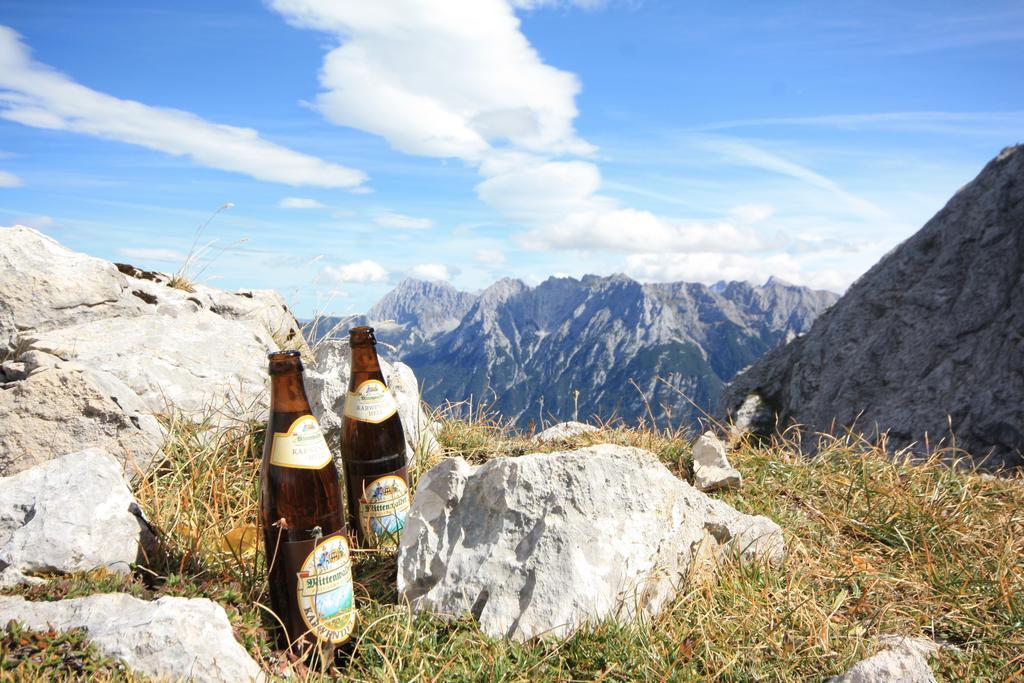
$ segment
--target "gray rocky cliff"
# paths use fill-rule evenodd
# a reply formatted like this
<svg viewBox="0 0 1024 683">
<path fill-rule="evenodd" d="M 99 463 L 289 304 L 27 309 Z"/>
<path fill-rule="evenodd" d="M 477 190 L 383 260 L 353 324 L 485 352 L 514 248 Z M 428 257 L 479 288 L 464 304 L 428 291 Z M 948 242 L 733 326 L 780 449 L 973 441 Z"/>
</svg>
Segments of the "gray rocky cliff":
<svg viewBox="0 0 1024 683">
<path fill-rule="evenodd" d="M 735 416 L 753 394 L 765 405 L 758 423 L 747 425 L 761 433 L 796 422 L 810 431 L 839 431 L 851 428 L 873 439 L 884 433 L 892 447 L 948 447 L 951 458 L 966 453 L 992 467 L 1021 465 L 1024 446 L 1024 145 L 1006 148 L 921 229 L 862 276 L 834 306 L 820 317 L 807 334 L 769 353 L 732 383 L 723 397 L 723 411 Z"/>
</svg>

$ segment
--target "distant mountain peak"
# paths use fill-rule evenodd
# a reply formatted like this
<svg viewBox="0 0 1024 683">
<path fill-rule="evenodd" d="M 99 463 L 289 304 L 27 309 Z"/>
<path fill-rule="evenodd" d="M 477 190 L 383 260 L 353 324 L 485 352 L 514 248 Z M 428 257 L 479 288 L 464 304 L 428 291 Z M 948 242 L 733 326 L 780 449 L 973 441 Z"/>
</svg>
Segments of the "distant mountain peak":
<svg viewBox="0 0 1024 683">
<path fill-rule="evenodd" d="M 778 277 L 772 274 L 764 283 L 763 287 L 767 288 L 775 286 L 786 287 L 793 287 L 797 286 L 788 281 Z"/>
</svg>

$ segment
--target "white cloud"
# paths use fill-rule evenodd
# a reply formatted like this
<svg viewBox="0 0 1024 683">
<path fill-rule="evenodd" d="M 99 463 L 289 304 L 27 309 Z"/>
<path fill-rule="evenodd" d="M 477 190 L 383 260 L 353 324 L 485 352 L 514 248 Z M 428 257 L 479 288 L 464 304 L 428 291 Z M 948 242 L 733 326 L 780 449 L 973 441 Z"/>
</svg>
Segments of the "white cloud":
<svg viewBox="0 0 1024 683">
<path fill-rule="evenodd" d="M 503 251 L 499 249 L 479 249 L 474 252 L 474 258 L 479 262 L 492 265 L 500 265 L 506 263 L 507 259 Z"/>
<path fill-rule="evenodd" d="M 777 126 L 797 126 L 830 127 L 849 130 L 874 129 L 916 133 L 927 132 L 947 134 L 977 134 L 998 135 L 1002 132 L 1009 136 L 1017 135 L 1024 125 L 1024 111 L 980 112 L 909 111 L 905 112 L 884 112 L 865 114 L 845 114 L 802 117 L 781 117 L 734 120 L 718 122 L 699 126 L 695 130 L 708 131 L 752 127 Z"/>
<path fill-rule="evenodd" d="M 516 238 L 521 247 L 532 250 L 606 251 L 631 254 L 630 269 L 652 277 L 692 271 L 690 279 L 776 275 L 809 281 L 795 242 L 782 231 L 790 217 L 775 218 L 775 206 L 764 203 L 740 204 L 713 220 L 665 216 L 623 204 L 602 193 L 604 183 L 590 144 L 578 137 L 573 127 L 580 84 L 572 74 L 544 64 L 522 32 L 514 11 L 560 6 L 598 7 L 600 0 L 451 0 L 439 3 L 405 0 L 382 3 L 343 3 L 332 0 L 269 0 L 270 5 L 296 26 L 329 32 L 341 43 L 325 55 L 316 106 L 330 121 L 381 136 L 399 151 L 423 156 L 458 157 L 476 169 L 482 178 L 475 189 L 479 199 L 522 227 Z M 704 157 L 710 151 L 729 164 L 740 164 L 798 180 L 805 195 L 807 185 L 822 191 L 817 194 L 863 219 L 885 217 L 884 211 L 811 169 L 756 146 L 729 138 L 702 139 Z M 375 219 L 378 225 L 402 228 L 428 227 L 407 216 L 385 214 Z M 480 263 L 496 262 L 505 255 L 481 250 L 475 254 Z M 813 252 L 818 247 L 803 239 L 799 246 Z"/>
<path fill-rule="evenodd" d="M 643 253 L 676 253 L 702 251 L 753 252 L 776 248 L 781 245 L 768 242 L 749 226 L 727 221 L 668 220 L 646 211 L 631 209 L 612 209 L 572 213 L 553 223 L 541 225 L 528 231 L 518 238 L 524 248 L 535 250 L 558 249 L 593 250 L 599 249 Z"/>
<path fill-rule="evenodd" d="M 141 146 L 176 156 L 186 156 L 199 165 L 244 174 L 260 180 L 296 186 L 302 185 L 353 188 L 361 185 L 367 179 L 364 173 L 280 146 L 263 139 L 253 129 L 217 124 L 185 111 L 151 106 L 101 93 L 79 84 L 63 74 L 33 60 L 18 34 L 7 26 L 0 26 L 0 117 L 33 127 L 65 130 Z"/>
<path fill-rule="evenodd" d="M 414 0 L 396 0 L 392 2 L 337 2 L 333 0 L 269 0 L 269 4 L 295 26 L 329 32 L 345 42 L 327 54 L 319 77 L 324 90 L 316 98 L 316 107 L 331 121 L 382 136 L 400 151 L 416 155 L 456 157 L 473 162 L 480 162 L 497 146 L 506 143 L 527 151 L 546 154 L 591 153 L 592 147 L 576 136 L 572 123 L 577 114 L 574 98 L 581 87 L 575 75 L 544 64 L 519 28 L 513 9 L 505 0 L 452 0 L 430 3 Z"/>
<path fill-rule="evenodd" d="M 530 10 L 547 7 L 552 7 L 575 6 L 583 9 L 592 10 L 602 9 L 608 5 L 611 0 L 512 0 L 512 5 L 517 8 L 526 10 Z"/>
<path fill-rule="evenodd" d="M 375 224 L 382 227 L 397 229 L 404 229 L 419 230 L 428 229 L 434 226 L 435 222 L 432 219 L 413 217 L 391 212 L 377 215 L 374 219 Z"/>
<path fill-rule="evenodd" d="M 832 180 L 802 165 L 793 162 L 763 148 L 742 140 L 727 138 L 710 138 L 698 144 L 706 150 L 719 155 L 731 162 L 776 173 L 799 180 L 813 187 L 827 191 L 846 204 L 849 210 L 869 220 L 885 220 L 889 217 L 886 211 L 866 200 L 848 192 Z"/>
<path fill-rule="evenodd" d="M 365 283 L 386 282 L 388 273 L 385 268 L 373 260 L 363 260 L 356 262 L 342 265 L 337 267 L 327 266 L 323 268 L 322 273 L 329 279 L 339 283 Z"/>
<path fill-rule="evenodd" d="M 615 202 L 595 195 L 601 184 L 601 175 L 597 166 L 589 162 L 579 161 L 557 161 L 517 167 L 486 179 L 476 186 L 477 195 L 485 202 L 515 220 L 527 222 L 549 221 L 573 212 L 584 211 L 593 211 L 612 208 Z"/>
<path fill-rule="evenodd" d="M 317 209 L 326 208 L 326 205 L 314 199 L 309 198 L 287 197 L 281 200 L 278 205 L 280 208 L 295 209 Z"/>
<path fill-rule="evenodd" d="M 130 258 L 143 259 L 141 260 L 164 262 L 175 262 L 182 263 L 188 256 L 182 252 L 170 249 L 158 248 L 123 248 L 118 250 L 118 254 Z"/>
<path fill-rule="evenodd" d="M 23 225 L 38 229 L 43 229 L 53 227 L 56 223 L 55 219 L 47 215 L 38 215 L 22 219 L 18 222 Z"/>
<path fill-rule="evenodd" d="M 451 276 L 448 268 L 442 264 L 432 263 L 416 265 L 411 271 L 411 275 L 416 278 L 433 281 L 445 281 L 449 280 Z"/>
<path fill-rule="evenodd" d="M 678 254 L 637 254 L 628 256 L 622 269 L 625 273 L 638 280 L 648 282 L 664 282 L 685 281 L 711 283 L 734 280 L 746 281 L 762 285 L 771 275 L 793 284 L 842 293 L 863 271 L 863 266 L 860 262 L 842 267 L 822 268 L 803 258 L 786 253 L 753 256 L 745 254 L 732 254 L 708 252 Z"/>
<path fill-rule="evenodd" d="M 0 188 L 13 188 L 22 186 L 23 184 L 22 180 L 16 175 L 12 173 L 4 171 L 0 171 Z"/>
</svg>

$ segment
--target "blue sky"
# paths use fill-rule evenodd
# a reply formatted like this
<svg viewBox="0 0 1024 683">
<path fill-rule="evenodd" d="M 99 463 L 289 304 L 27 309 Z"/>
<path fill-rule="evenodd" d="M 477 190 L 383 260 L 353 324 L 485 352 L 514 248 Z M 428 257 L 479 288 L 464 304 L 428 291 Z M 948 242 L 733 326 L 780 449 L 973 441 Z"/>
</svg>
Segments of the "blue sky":
<svg viewBox="0 0 1024 683">
<path fill-rule="evenodd" d="M 172 273 L 182 265 L 200 224 L 225 204 L 201 235 L 193 274 L 215 286 L 278 288 L 302 314 L 362 312 L 404 276 L 444 279 L 471 291 L 508 275 L 536 284 L 550 275 L 623 272 L 644 281 L 746 279 L 759 283 L 769 276 L 840 291 L 929 218 L 1002 147 L 1024 140 L 1024 6 L 1019 2 L 736 2 L 477 0 L 144 2 L 0 0 L 0 196 L 0 225 L 28 224 L 85 253 Z"/>
</svg>

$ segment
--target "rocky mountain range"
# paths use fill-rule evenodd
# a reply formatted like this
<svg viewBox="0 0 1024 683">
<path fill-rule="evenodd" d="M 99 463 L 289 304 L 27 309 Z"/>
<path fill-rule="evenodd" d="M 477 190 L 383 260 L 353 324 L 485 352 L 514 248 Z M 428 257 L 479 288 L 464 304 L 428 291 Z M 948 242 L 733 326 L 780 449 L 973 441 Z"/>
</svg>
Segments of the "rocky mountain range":
<svg viewBox="0 0 1024 683">
<path fill-rule="evenodd" d="M 377 302 L 365 315 L 336 316 L 322 316 L 311 322 L 309 336 L 315 340 L 326 337 L 344 338 L 352 326 L 373 324 L 377 338 L 390 346 L 390 351 L 400 356 L 405 349 L 415 347 L 455 328 L 477 300 L 477 295 L 457 290 L 448 283 L 407 279 Z"/>
<path fill-rule="evenodd" d="M 653 419 L 663 425 L 689 423 L 714 408 L 727 381 L 766 352 L 807 330 L 814 318 L 838 298 L 831 292 L 809 290 L 773 278 L 760 287 L 737 281 L 710 286 L 694 283 L 641 284 L 621 274 L 608 277 L 552 278 L 533 288 L 516 279 L 502 279 L 478 294 L 459 292 L 447 284 L 406 280 L 363 316 L 319 320 L 317 333 L 322 335 L 333 327 L 342 336 L 352 324 L 373 324 L 380 340 L 409 364 L 423 381 L 423 398 L 433 405 L 464 401 L 481 403 L 524 426 L 566 419 Z"/>
<path fill-rule="evenodd" d="M 992 468 L 1024 464 L 1024 224 L 1024 145 L 1005 148 L 973 181 L 960 190 L 925 226 L 864 274 L 832 308 L 817 320 L 807 335 L 769 353 L 734 381 L 723 401 L 728 412 L 756 431 L 769 432 L 793 423 L 803 425 L 806 431 L 842 432 L 849 429 L 874 440 L 884 435 L 892 448 L 909 448 L 920 454 L 942 447 L 950 459 L 966 455 Z"/>
</svg>

